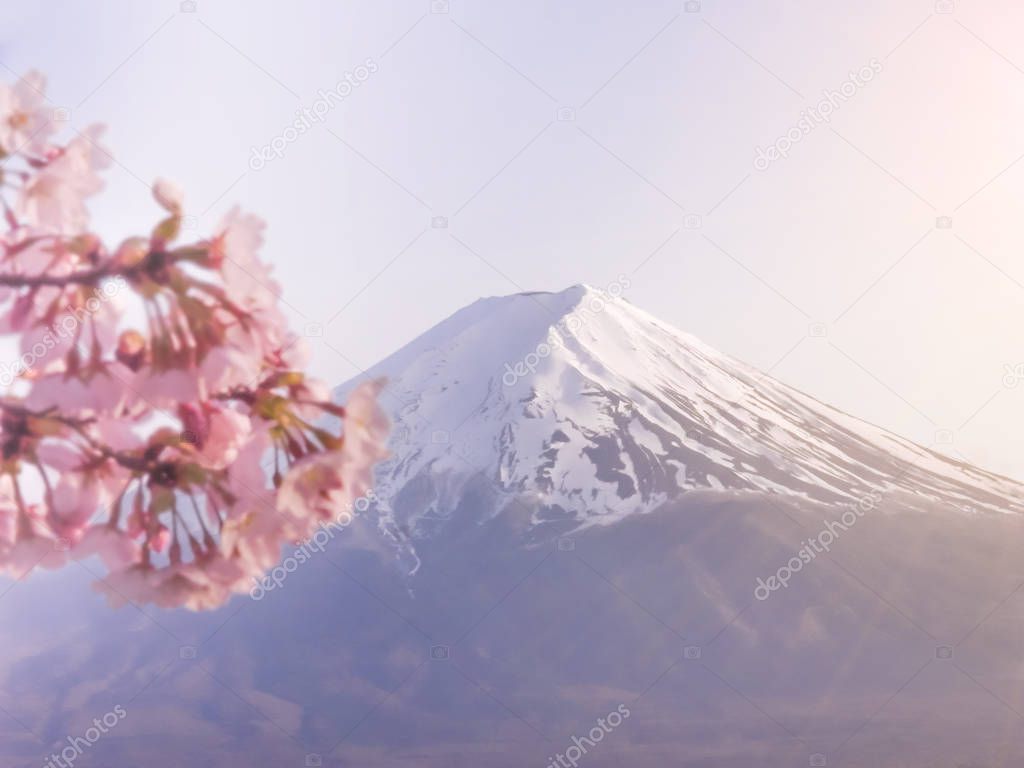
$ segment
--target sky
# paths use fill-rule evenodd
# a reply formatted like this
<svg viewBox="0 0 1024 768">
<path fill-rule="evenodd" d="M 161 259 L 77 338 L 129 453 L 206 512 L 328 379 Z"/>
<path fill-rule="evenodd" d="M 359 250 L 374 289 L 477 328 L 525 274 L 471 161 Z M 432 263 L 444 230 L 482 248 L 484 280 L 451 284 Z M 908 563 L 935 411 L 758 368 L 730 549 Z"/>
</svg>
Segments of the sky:
<svg viewBox="0 0 1024 768">
<path fill-rule="evenodd" d="M 627 300 L 704 341 L 848 412 L 986 468 L 1024 479 L 1024 236 L 1019 225 L 1024 187 L 1024 55 L 1020 53 L 1024 8 L 1007 0 L 701 2 L 608 0 L 251 2 L 221 0 L 83 3 L 6 0 L 0 7 L 0 75 L 11 77 L 36 67 L 48 75 L 53 106 L 68 110 L 67 135 L 96 121 L 109 125 L 106 141 L 116 159 L 105 194 L 93 204 L 97 230 L 111 240 L 148 230 L 159 214 L 146 189 L 159 176 L 183 185 L 190 224 L 200 236 L 236 204 L 268 220 L 266 258 L 273 262 L 294 327 L 310 336 L 315 373 L 340 385 L 477 297 L 630 279 Z M 323 117 L 300 135 L 286 130 L 303 110 L 321 109 Z M 321 92 L 339 92 L 324 109 Z"/>
</svg>

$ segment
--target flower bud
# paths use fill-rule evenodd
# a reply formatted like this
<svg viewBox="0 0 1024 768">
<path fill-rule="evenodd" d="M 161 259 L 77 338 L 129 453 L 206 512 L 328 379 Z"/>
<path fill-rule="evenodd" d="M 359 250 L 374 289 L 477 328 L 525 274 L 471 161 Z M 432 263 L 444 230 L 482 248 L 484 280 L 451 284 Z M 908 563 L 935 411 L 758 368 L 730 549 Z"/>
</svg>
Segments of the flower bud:
<svg viewBox="0 0 1024 768">
<path fill-rule="evenodd" d="M 138 332 L 134 330 L 127 330 L 122 332 L 119 338 L 116 353 L 116 359 L 135 373 L 145 364 L 148 352 L 146 339 Z"/>
<path fill-rule="evenodd" d="M 152 189 L 153 195 L 160 206 L 169 212 L 179 217 L 183 208 L 183 192 L 179 186 L 165 179 L 156 179 Z"/>
<path fill-rule="evenodd" d="M 122 242 L 118 247 L 114 257 L 116 263 L 120 266 L 126 268 L 135 267 L 145 259 L 149 252 L 149 243 L 147 239 L 139 237 L 133 237 Z"/>
<path fill-rule="evenodd" d="M 69 250 L 79 255 L 88 262 L 94 263 L 98 261 L 100 256 L 103 252 L 103 245 L 101 240 L 96 234 L 90 233 L 83 233 L 73 238 L 69 243 Z"/>
</svg>

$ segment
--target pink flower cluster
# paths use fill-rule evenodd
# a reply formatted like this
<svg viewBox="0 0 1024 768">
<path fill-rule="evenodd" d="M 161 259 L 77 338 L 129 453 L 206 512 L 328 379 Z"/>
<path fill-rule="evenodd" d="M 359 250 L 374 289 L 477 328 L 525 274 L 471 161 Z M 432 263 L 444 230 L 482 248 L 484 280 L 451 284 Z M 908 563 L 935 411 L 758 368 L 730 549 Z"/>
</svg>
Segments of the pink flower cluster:
<svg viewBox="0 0 1024 768">
<path fill-rule="evenodd" d="M 271 270 L 260 258 L 263 222 L 233 209 L 207 240 L 181 244 L 183 197 L 175 185 L 159 180 L 152 192 L 165 214 L 148 237 L 133 237 L 110 249 L 88 227 L 86 200 L 102 188 L 100 172 L 110 163 L 97 127 L 81 132 L 66 144 L 53 143 L 55 127 L 41 75 L 31 74 L 9 87 L 0 83 L 0 200 L 7 226 L 0 234 L 0 332 L 18 340 L 23 357 L 0 398 L 0 573 L 19 578 L 37 566 L 51 568 L 98 555 L 109 571 L 97 586 L 115 602 L 151 602 L 164 607 L 213 608 L 242 592 L 279 561 L 283 544 L 307 538 L 319 523 L 334 519 L 369 490 L 373 465 L 384 457 L 388 423 L 377 403 L 380 382 L 361 385 L 344 408 L 333 403 L 326 387 L 302 373 L 307 361 L 303 341 L 288 331 Z"/>
</svg>

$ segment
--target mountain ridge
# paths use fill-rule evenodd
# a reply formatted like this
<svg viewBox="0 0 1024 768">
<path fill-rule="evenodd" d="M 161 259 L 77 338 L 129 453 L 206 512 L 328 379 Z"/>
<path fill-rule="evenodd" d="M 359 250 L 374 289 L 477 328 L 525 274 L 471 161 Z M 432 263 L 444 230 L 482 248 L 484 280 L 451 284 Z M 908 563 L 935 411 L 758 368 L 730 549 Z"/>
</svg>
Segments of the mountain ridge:
<svg viewBox="0 0 1024 768">
<path fill-rule="evenodd" d="M 912 503 L 915 496 L 950 504 L 964 511 L 1023 512 L 1024 487 L 1015 481 L 953 460 L 814 399 L 668 325 L 624 300 L 622 283 L 613 283 L 607 291 L 580 284 L 557 293 L 532 292 L 480 299 L 454 313 L 367 371 L 366 377 L 388 377 L 388 406 L 396 424 L 391 460 L 379 468 L 377 494 L 391 502 L 384 521 L 411 538 L 429 534 L 456 508 L 469 479 L 480 474 L 495 488 L 491 516 L 511 497 L 533 509 L 532 527 L 563 532 L 650 511 L 688 491 L 703 489 L 790 495 L 812 502 L 854 504 L 869 494 L 897 494 Z M 341 396 L 356 380 L 338 388 Z"/>
</svg>

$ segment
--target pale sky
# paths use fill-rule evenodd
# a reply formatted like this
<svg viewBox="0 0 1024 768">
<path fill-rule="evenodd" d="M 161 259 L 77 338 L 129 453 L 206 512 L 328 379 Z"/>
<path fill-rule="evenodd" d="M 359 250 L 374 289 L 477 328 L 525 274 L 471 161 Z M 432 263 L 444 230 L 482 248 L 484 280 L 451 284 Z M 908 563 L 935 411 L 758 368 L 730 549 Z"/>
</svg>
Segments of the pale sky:
<svg viewBox="0 0 1024 768">
<path fill-rule="evenodd" d="M 603 287 L 623 273 L 631 277 L 630 302 L 843 410 L 998 471 L 1024 479 L 1024 386 L 1005 386 L 1006 367 L 1024 372 L 1024 89 L 1024 8 L 1010 0 L 792 1 L 703 2 L 699 10 L 681 0 L 521 0 L 510 2 L 451 0 L 448 12 L 431 13 L 431 1 L 268 2 L 199 0 L 193 12 L 176 1 L 39 2 L 7 0 L 0 6 L 0 75 L 43 69 L 54 104 L 71 110 L 71 128 L 104 121 L 115 158 L 107 192 L 94 206 L 99 231 L 111 239 L 148 230 L 158 214 L 146 186 L 159 175 L 182 183 L 199 233 L 237 203 L 269 221 L 267 256 L 274 263 L 295 328 L 325 327 L 313 340 L 315 372 L 339 384 L 481 295 L 564 288 L 580 281 Z M 370 59 L 376 71 L 258 171 L 249 166 L 253 150 L 281 136 L 293 118 Z M 875 70 L 836 107 L 829 123 L 800 132 L 801 114 L 864 67 Z M 793 128 L 800 134 L 783 157 L 759 171 L 754 157 Z M 448 228 L 430 227 L 436 216 L 448 217 Z"/>
</svg>

